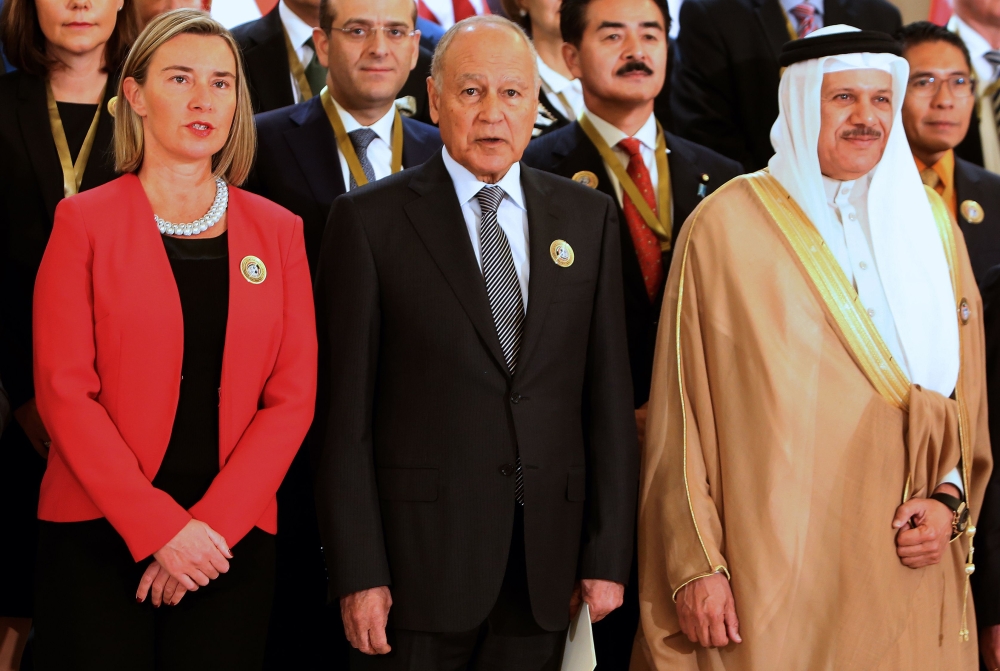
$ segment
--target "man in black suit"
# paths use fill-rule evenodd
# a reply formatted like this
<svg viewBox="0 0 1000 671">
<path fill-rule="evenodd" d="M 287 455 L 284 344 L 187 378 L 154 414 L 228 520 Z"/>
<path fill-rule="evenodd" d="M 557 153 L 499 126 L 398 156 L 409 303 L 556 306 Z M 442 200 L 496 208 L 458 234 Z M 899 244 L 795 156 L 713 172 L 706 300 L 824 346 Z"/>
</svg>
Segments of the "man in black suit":
<svg viewBox="0 0 1000 671">
<path fill-rule="evenodd" d="M 610 196 L 617 202 L 629 351 L 639 438 L 643 437 L 662 294 L 671 257 L 671 244 L 684 221 L 704 196 L 740 173 L 740 164 L 705 148 L 664 132 L 663 145 L 658 148 L 658 128 L 653 104 L 663 85 L 668 61 L 669 14 L 666 0 L 564 0 L 560 16 L 567 64 L 582 83 L 585 108 L 581 120 L 534 140 L 525 153 L 525 164 L 577 180 Z M 639 617 L 636 578 L 633 572 L 622 607 L 594 629 L 600 669 L 627 668 Z M 650 200 L 658 220 L 648 224 L 634 206 L 617 173 L 639 186 L 648 179 L 649 193 L 662 196 Z M 634 166 L 627 147 L 630 142 L 640 146 Z M 653 243 L 654 254 L 643 256 L 636 252 Z M 606 163 L 601 152 L 608 152 L 617 165 Z M 640 173 L 635 181 L 629 173 Z M 661 174 L 660 163 L 668 168 Z"/>
<path fill-rule="evenodd" d="M 260 113 L 292 105 L 317 96 L 325 80 L 325 70 L 313 40 L 312 31 L 319 23 L 322 0 L 280 0 L 273 10 L 261 18 L 235 27 L 232 32 L 242 51 L 254 112 Z M 401 113 L 421 121 L 429 121 L 427 110 L 426 78 L 430 70 L 432 52 L 421 47 L 417 63 L 399 93 Z"/>
<path fill-rule="evenodd" d="M 903 28 L 898 35 L 910 66 L 910 81 L 904 102 L 902 116 L 906 134 L 924 183 L 938 191 L 951 211 L 964 235 L 974 274 L 983 294 L 987 351 L 987 387 L 990 404 L 990 424 L 995 464 L 1000 456 L 1000 414 L 995 409 L 1000 403 L 1000 176 L 955 155 L 955 148 L 966 135 L 976 100 L 972 61 L 966 45 L 957 34 L 928 22 L 916 22 Z M 1000 663 L 1000 480 L 995 471 L 988 485 L 977 527 L 975 563 L 977 567 L 972 582 L 981 650 L 988 669 L 995 669 Z"/>
<path fill-rule="evenodd" d="M 286 207 L 303 218 L 306 247 L 311 269 L 315 270 L 320 244 L 333 199 L 357 185 L 365 183 L 368 177 L 355 178 L 330 116 L 335 113 L 358 160 L 358 165 L 366 164 L 376 179 L 391 174 L 395 109 L 393 104 L 415 61 L 418 37 L 413 34 L 413 0 L 326 0 L 314 35 L 321 63 L 339 62 L 340 66 L 327 73 L 328 102 L 320 95 L 297 105 L 261 114 L 256 117 L 259 147 L 256 163 L 249 182 L 249 189 Z M 400 116 L 402 127 L 401 168 L 422 164 L 441 148 L 440 134 L 434 126 Z M 393 25 L 393 37 L 356 37 L 342 31 L 338 16 L 352 19 L 347 28 L 362 29 Z M 355 140 L 371 144 L 354 147 Z M 358 133 L 367 133 L 369 138 L 358 138 Z"/>
<path fill-rule="evenodd" d="M 440 124 L 445 150 L 427 163 L 341 197 L 334 204 L 321 255 L 315 290 L 322 355 L 316 434 L 323 441 L 316 495 L 333 600 L 339 599 L 346 632 L 353 646 L 352 669 L 558 669 L 570 614 L 585 600 L 595 621 L 619 606 L 630 566 L 637 487 L 637 447 L 625 337 L 618 228 L 614 203 L 605 195 L 518 163 L 532 133 L 539 81 L 530 42 L 515 24 L 494 15 L 460 21 L 441 39 L 436 56 L 430 109 Z"/>
<path fill-rule="evenodd" d="M 784 43 L 822 27 L 842 24 L 894 34 L 902 25 L 899 10 L 886 0 L 685 0 L 680 9 L 679 61 L 675 70 L 672 93 L 673 120 L 678 134 L 740 162 L 748 172 L 763 168 L 774 153 L 770 141 L 770 130 L 778 114 L 779 54 Z"/>
</svg>

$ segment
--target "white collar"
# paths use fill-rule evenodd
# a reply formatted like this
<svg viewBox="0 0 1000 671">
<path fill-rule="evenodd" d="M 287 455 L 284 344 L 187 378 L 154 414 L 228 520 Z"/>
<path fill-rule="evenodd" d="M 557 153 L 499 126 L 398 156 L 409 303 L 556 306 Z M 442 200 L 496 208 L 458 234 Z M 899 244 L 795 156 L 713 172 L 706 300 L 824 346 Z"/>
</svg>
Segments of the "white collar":
<svg viewBox="0 0 1000 671">
<path fill-rule="evenodd" d="M 313 28 L 306 23 L 287 7 L 283 0 L 278 5 L 279 16 L 293 46 L 297 49 L 303 46 L 307 40 L 312 37 Z"/>
<path fill-rule="evenodd" d="M 609 146 L 613 148 L 622 140 L 630 137 L 615 126 L 601 118 L 585 108 L 585 112 L 597 131 Z M 651 113 L 645 123 L 633 137 L 638 140 L 651 151 L 655 151 L 657 139 L 656 117 Z"/>
<path fill-rule="evenodd" d="M 822 175 L 824 189 L 828 204 L 832 207 L 837 207 L 838 203 L 843 202 L 845 198 L 851 201 L 855 201 L 866 195 L 872 178 L 872 172 L 854 180 L 842 181 L 836 180 L 825 175 Z M 840 193 L 846 189 L 846 194 Z"/>
<path fill-rule="evenodd" d="M 800 4 L 806 3 L 813 6 L 817 14 L 824 15 L 824 0 L 781 0 L 781 5 L 787 13 L 791 13 L 792 8 Z"/>
<path fill-rule="evenodd" d="M 577 80 L 572 80 L 567 78 L 546 64 L 540 56 L 536 58 L 540 77 L 549 89 L 556 93 L 560 93 L 572 87 Z"/>
<path fill-rule="evenodd" d="M 447 170 L 453 182 L 460 206 L 463 206 L 477 195 L 481 189 L 487 186 L 501 186 L 507 196 L 521 209 L 527 211 L 520 179 L 520 163 L 516 162 L 510 167 L 502 179 L 495 185 L 489 185 L 479 180 L 466 168 L 453 159 L 445 146 L 442 150 L 442 156 Z"/>
<path fill-rule="evenodd" d="M 354 117 L 341 106 L 331 94 L 331 98 L 344 125 L 345 132 L 348 133 L 361 128 L 369 128 L 376 133 L 379 139 L 383 140 L 387 145 L 391 146 L 392 131 L 395 114 L 395 105 L 391 106 L 387 113 L 382 117 L 369 126 L 364 126 L 357 121 Z"/>
</svg>

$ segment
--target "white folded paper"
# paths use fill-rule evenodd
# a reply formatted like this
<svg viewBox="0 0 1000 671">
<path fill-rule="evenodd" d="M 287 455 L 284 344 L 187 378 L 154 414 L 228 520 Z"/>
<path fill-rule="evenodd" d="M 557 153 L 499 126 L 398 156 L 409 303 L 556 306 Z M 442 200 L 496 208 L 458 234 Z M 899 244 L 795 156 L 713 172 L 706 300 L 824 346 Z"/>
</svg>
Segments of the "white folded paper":
<svg viewBox="0 0 1000 671">
<path fill-rule="evenodd" d="M 584 602 L 577 615 L 571 622 L 568 630 L 562 663 L 561 671 L 593 671 L 597 665 L 589 605 Z"/>
</svg>

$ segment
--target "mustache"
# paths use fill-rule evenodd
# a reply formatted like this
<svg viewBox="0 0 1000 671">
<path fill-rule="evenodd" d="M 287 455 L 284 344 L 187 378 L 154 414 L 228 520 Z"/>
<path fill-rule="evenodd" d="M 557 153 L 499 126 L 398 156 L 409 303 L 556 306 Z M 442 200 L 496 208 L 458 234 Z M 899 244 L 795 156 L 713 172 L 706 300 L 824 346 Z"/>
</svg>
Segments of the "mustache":
<svg viewBox="0 0 1000 671">
<path fill-rule="evenodd" d="M 841 134 L 841 139 L 847 139 L 865 137 L 870 137 L 874 139 L 879 139 L 882 134 L 878 129 L 870 127 L 856 127 L 846 131 Z"/>
<path fill-rule="evenodd" d="M 654 74 L 651 68 L 641 61 L 629 61 L 616 72 L 616 76 L 622 76 L 632 72 L 642 72 L 648 75 L 652 75 Z"/>
</svg>

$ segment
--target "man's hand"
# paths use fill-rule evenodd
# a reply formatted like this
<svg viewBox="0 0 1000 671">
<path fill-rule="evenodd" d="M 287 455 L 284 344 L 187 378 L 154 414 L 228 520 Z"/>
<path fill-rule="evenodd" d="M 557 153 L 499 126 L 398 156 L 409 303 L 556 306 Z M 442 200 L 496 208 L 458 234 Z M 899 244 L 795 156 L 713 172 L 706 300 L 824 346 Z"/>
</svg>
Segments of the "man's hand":
<svg viewBox="0 0 1000 671">
<path fill-rule="evenodd" d="M 637 429 L 638 439 L 640 450 L 644 449 L 648 408 L 648 402 L 645 403 L 639 408 L 635 410 L 635 416 Z"/>
<path fill-rule="evenodd" d="M 392 603 L 390 591 L 386 585 L 349 594 L 340 599 L 341 613 L 346 636 L 353 647 L 367 655 L 387 654 L 391 649 L 387 641 L 386 630 L 388 616 Z"/>
<path fill-rule="evenodd" d="M 35 398 L 32 398 L 14 411 L 14 416 L 34 448 L 43 459 L 47 459 L 50 445 L 50 438 L 38 413 Z"/>
<path fill-rule="evenodd" d="M 939 563 L 951 539 L 954 514 L 946 505 L 934 499 L 913 498 L 897 508 L 892 524 L 893 528 L 899 530 L 896 538 L 897 552 L 902 564 L 911 568 L 917 568 L 934 565 Z M 939 490 L 946 486 L 957 494 L 957 489 L 950 485 L 942 485 Z"/>
<path fill-rule="evenodd" d="M 721 573 L 715 574 L 692 581 L 682 588 L 677 596 L 676 606 L 680 626 L 691 642 L 698 643 L 704 647 L 723 647 L 732 642 L 742 643 L 739 633 L 739 624 L 735 609 L 735 604 L 730 585 L 725 575 Z"/>
<path fill-rule="evenodd" d="M 591 579 L 585 579 L 578 582 L 575 586 L 571 596 L 570 607 L 570 618 L 575 617 L 583 601 L 590 606 L 590 618 L 592 623 L 599 622 L 611 612 L 621 606 L 623 602 L 624 588 L 623 584 L 611 581 Z"/>
<path fill-rule="evenodd" d="M 980 651 L 986 668 L 990 671 L 997 671 L 1000 667 L 1000 625 L 993 625 L 995 626 L 984 627 L 979 630 L 979 641 Z"/>
<path fill-rule="evenodd" d="M 233 556 L 224 538 L 205 523 L 192 518 L 166 545 L 154 554 L 156 562 L 187 591 L 194 591 L 229 570 L 229 561 Z M 163 582 L 159 583 L 161 590 L 166 584 L 166 578 L 162 578 Z M 155 590 L 156 584 L 154 579 L 153 584 Z"/>
</svg>

